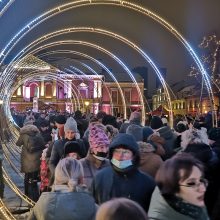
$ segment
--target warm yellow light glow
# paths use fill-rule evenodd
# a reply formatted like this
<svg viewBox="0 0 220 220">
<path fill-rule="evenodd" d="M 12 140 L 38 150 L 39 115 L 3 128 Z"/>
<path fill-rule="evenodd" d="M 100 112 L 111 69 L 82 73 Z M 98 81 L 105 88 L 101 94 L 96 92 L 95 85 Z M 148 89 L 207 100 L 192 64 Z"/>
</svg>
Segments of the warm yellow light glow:
<svg viewBox="0 0 220 220">
<path fill-rule="evenodd" d="M 3 100 L 0 100 L 0 105 L 4 104 L 3 103 Z"/>
<path fill-rule="evenodd" d="M 44 81 L 41 81 L 41 96 L 44 96 Z"/>
<path fill-rule="evenodd" d="M 85 106 L 88 107 L 90 103 L 89 101 L 85 101 Z"/>
<path fill-rule="evenodd" d="M 21 88 L 20 86 L 17 90 L 17 95 L 20 96 L 21 96 Z"/>
</svg>

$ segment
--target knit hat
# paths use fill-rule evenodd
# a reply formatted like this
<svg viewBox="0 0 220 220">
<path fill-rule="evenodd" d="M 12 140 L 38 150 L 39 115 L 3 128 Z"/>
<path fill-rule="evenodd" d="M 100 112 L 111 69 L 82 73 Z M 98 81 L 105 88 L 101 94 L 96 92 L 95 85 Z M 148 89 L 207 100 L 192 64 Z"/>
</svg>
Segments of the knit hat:
<svg viewBox="0 0 220 220">
<path fill-rule="evenodd" d="M 156 151 L 154 147 L 153 148 L 152 144 L 143 142 L 138 142 L 139 149 L 140 153 L 148 153 L 155 152 Z"/>
<path fill-rule="evenodd" d="M 106 129 L 104 125 L 95 123 L 91 123 L 89 126 L 89 140 L 90 148 L 98 148 L 100 146 L 104 146 L 109 147 L 110 142 L 106 132 Z"/>
<path fill-rule="evenodd" d="M 214 140 L 215 141 L 220 140 L 220 128 L 211 128 L 208 133 L 209 139 Z"/>
<path fill-rule="evenodd" d="M 64 148 L 64 156 L 65 158 L 68 154 L 73 152 L 78 154 L 79 156 L 81 152 L 81 148 L 78 142 L 76 141 L 69 141 L 65 143 Z"/>
<path fill-rule="evenodd" d="M 66 123 L 66 119 L 64 115 L 59 115 L 55 117 L 55 122 L 57 122 L 59 124 L 65 124 Z"/>
<path fill-rule="evenodd" d="M 158 129 L 162 127 L 163 127 L 163 123 L 160 117 L 156 116 L 153 116 L 150 123 L 150 127 L 153 129 Z"/>
<path fill-rule="evenodd" d="M 143 131 L 141 126 L 134 124 L 132 124 L 128 126 L 126 130 L 126 134 L 128 134 L 132 135 L 135 139 L 137 141 L 143 141 Z"/>
<path fill-rule="evenodd" d="M 141 113 L 136 111 L 132 112 L 130 116 L 129 121 L 140 121 L 141 123 Z"/>
<path fill-rule="evenodd" d="M 143 140 L 145 143 L 148 139 L 148 137 L 154 133 L 153 129 L 147 126 L 146 126 L 144 127 L 143 128 Z"/>
<path fill-rule="evenodd" d="M 78 132 L 77 127 L 77 122 L 71 117 L 69 117 L 66 122 L 64 126 L 64 129 L 65 133 L 67 130 L 71 130 L 76 133 Z"/>
</svg>

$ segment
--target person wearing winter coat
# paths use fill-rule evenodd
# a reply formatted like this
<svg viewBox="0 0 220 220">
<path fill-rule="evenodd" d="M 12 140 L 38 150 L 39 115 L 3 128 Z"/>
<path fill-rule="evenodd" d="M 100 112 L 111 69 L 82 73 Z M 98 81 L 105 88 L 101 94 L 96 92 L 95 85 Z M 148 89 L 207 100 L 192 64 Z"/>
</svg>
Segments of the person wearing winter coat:
<svg viewBox="0 0 220 220">
<path fill-rule="evenodd" d="M 42 193 L 38 201 L 33 208 L 30 213 L 28 220 L 84 220 L 91 220 L 95 218 L 96 211 L 96 207 L 94 199 L 88 192 L 83 184 L 83 171 L 80 162 L 71 157 L 67 157 L 59 161 L 55 171 L 55 180 L 54 185 L 51 192 L 46 192 Z"/>
<path fill-rule="evenodd" d="M 130 116 L 129 121 L 128 123 L 123 123 L 120 128 L 119 131 L 119 133 L 126 133 L 126 129 L 127 129 L 129 125 L 133 124 L 141 126 L 141 113 L 136 111 L 135 111 L 133 112 L 132 112 Z"/>
<path fill-rule="evenodd" d="M 108 154 L 108 148 L 110 143 L 109 139 L 107 135 L 106 127 L 104 125 L 95 123 L 91 123 L 89 127 L 89 140 L 90 148 L 86 157 L 80 160 L 81 163 L 84 171 L 84 181 L 87 187 L 90 188 L 91 186 L 92 181 L 97 172 L 105 167 L 111 166 L 110 165 L 110 161 L 106 158 Z"/>
<path fill-rule="evenodd" d="M 165 154 L 163 157 L 163 159 L 167 159 L 174 155 L 175 153 L 176 143 L 177 135 L 173 132 L 169 126 L 164 126 L 162 121 L 160 117 L 156 116 L 153 116 L 150 126 L 153 130 L 157 131 L 160 135 L 160 137 L 164 138 L 165 140 L 165 142 L 163 146 L 165 150 Z"/>
<path fill-rule="evenodd" d="M 40 133 L 39 129 L 34 125 L 26 125 L 20 129 L 20 136 L 16 143 L 17 146 L 22 146 L 21 155 L 21 173 L 25 173 L 24 184 L 25 191 L 25 195 L 29 196 L 32 200 L 37 201 L 39 197 L 39 193 L 37 185 L 39 178 L 40 165 L 41 161 L 40 160 L 42 152 L 45 147 L 45 144 L 43 138 Z"/>
<path fill-rule="evenodd" d="M 100 204 L 109 200 L 112 198 L 125 197 L 137 202 L 143 207 L 146 212 L 148 211 L 150 199 L 153 191 L 155 187 L 155 183 L 152 177 L 139 171 L 138 169 L 139 161 L 140 157 L 137 143 L 132 135 L 119 133 L 112 141 L 110 145 L 109 152 L 109 159 L 111 162 L 111 166 L 103 169 L 97 173 L 93 180 L 91 190 L 96 202 Z"/>
<path fill-rule="evenodd" d="M 163 163 L 163 161 L 161 157 L 157 154 L 155 153 L 155 149 L 151 144 L 143 142 L 138 142 L 139 149 L 140 153 L 140 162 L 139 169 L 143 172 L 147 174 L 148 174 L 154 178 L 157 172 L 157 171 Z"/>
<path fill-rule="evenodd" d="M 183 153 L 175 156 L 165 161 L 158 171 L 156 175 L 156 180 L 158 187 L 156 187 L 153 193 L 151 200 L 148 216 L 150 220 L 209 220 L 207 213 L 204 201 L 204 195 L 208 184 L 207 180 L 203 176 L 203 166 L 201 162 L 188 154 Z"/>
<path fill-rule="evenodd" d="M 64 126 L 64 128 L 65 138 L 60 139 L 54 142 L 54 144 L 52 148 L 51 155 L 49 161 L 49 167 L 51 174 L 50 185 L 52 185 L 53 181 L 55 168 L 59 161 L 64 155 L 64 146 L 66 142 L 71 141 L 77 141 L 80 146 L 80 150 L 79 154 L 80 158 L 82 158 L 86 156 L 87 152 L 83 140 L 79 139 L 76 139 L 76 133 L 78 132 L 77 128 L 77 124 L 75 120 L 71 117 L 69 118 L 68 118 Z"/>
</svg>

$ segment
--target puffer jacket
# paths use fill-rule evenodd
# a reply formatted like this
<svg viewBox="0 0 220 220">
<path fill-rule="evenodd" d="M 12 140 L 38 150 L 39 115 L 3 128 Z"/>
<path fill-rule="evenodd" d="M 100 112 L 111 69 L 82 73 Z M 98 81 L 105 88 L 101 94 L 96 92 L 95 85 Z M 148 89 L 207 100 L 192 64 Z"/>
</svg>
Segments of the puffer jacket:
<svg viewBox="0 0 220 220">
<path fill-rule="evenodd" d="M 16 143 L 17 146 L 22 146 L 21 157 L 21 172 L 25 173 L 29 173 L 33 172 L 41 170 L 40 169 L 40 160 L 42 152 L 45 147 L 45 144 L 43 139 L 37 127 L 33 125 L 27 125 L 20 129 L 20 136 Z"/>
<path fill-rule="evenodd" d="M 81 191 L 67 192 L 62 190 L 60 191 L 50 192 L 46 192 L 42 193 L 38 201 L 30 213 L 28 220 L 83 220 L 92 220 L 95 218 L 96 208 L 95 202 L 92 196 L 86 192 Z"/>
</svg>

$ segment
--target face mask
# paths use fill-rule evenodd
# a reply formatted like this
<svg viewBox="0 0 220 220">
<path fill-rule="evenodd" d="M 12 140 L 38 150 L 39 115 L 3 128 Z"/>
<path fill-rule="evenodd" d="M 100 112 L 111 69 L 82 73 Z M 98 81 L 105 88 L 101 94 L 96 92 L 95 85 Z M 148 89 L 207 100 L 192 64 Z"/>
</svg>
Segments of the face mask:
<svg viewBox="0 0 220 220">
<path fill-rule="evenodd" d="M 124 169 L 132 165 L 133 165 L 131 160 L 129 160 L 119 161 L 113 158 L 112 157 L 111 161 L 113 165 L 120 169 Z"/>
<path fill-rule="evenodd" d="M 108 153 L 102 152 L 98 152 L 95 154 L 92 155 L 97 159 L 102 161 L 106 158 Z"/>
</svg>

